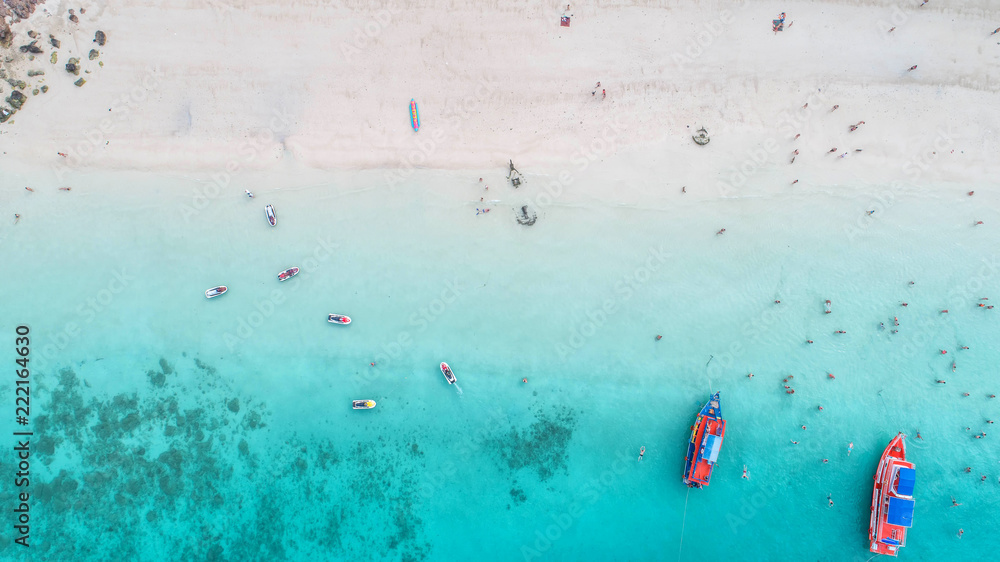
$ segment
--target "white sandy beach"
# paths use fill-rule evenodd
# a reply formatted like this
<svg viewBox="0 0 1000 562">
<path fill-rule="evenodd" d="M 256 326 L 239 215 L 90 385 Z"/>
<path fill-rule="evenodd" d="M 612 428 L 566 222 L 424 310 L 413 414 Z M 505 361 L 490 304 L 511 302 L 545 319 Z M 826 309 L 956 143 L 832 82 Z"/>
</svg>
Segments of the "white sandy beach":
<svg viewBox="0 0 1000 562">
<path fill-rule="evenodd" d="M 294 185 L 295 169 L 422 168 L 505 170 L 509 158 L 525 173 L 579 172 L 601 160 L 611 174 L 645 168 L 647 181 L 626 189 L 597 189 L 587 197 L 632 203 L 666 189 L 672 194 L 685 185 L 693 197 L 796 193 L 845 185 L 873 187 L 899 182 L 916 187 L 950 183 L 985 188 L 996 183 L 1000 145 L 1000 35 L 989 36 L 1000 23 L 1000 7 L 994 2 L 905 2 L 740 3 L 710 2 L 605 2 L 572 5 L 571 28 L 558 26 L 565 4 L 304 1 L 282 6 L 255 0 L 172 1 L 92 4 L 77 25 L 66 20 L 67 3 L 46 3 L 28 20 L 12 25 L 17 34 L 7 68 L 13 76 L 37 67 L 46 73 L 28 84 L 49 84 L 49 93 L 30 97 L 22 110 L 0 128 L 4 168 L 24 172 L 37 184 L 58 183 L 75 170 L 200 170 L 207 176 L 227 169 L 282 169 Z M 57 65 L 48 62 L 49 47 L 31 63 L 16 51 L 30 29 L 63 38 Z M 70 56 L 82 57 L 87 83 L 78 89 L 62 66 Z M 109 35 L 98 62 L 85 60 L 97 28 Z M 410 97 L 419 103 L 422 127 L 414 134 L 407 117 Z M 704 149 L 691 142 L 690 133 L 704 125 L 713 139 Z M 773 34 L 770 21 L 784 10 L 789 28 Z M 608 97 L 590 96 L 599 80 Z M 848 126 L 865 121 L 853 134 Z"/>
</svg>

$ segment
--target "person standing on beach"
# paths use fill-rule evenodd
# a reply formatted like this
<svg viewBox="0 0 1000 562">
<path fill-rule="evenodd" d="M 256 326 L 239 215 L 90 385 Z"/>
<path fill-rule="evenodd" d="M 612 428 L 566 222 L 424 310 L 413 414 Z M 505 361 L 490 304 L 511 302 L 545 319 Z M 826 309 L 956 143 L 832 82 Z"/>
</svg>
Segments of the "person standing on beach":
<svg viewBox="0 0 1000 562">
<path fill-rule="evenodd" d="M 908 70 L 908 71 L 912 71 L 916 69 L 917 67 L 917 65 L 912 65 Z"/>
<path fill-rule="evenodd" d="M 1000 33 L 1000 27 L 999 27 L 996 29 L 990 34 L 991 36 L 997 34 L 999 31 Z"/>
<path fill-rule="evenodd" d="M 602 89 L 602 99 L 605 99 L 606 97 L 606 89 Z"/>
</svg>

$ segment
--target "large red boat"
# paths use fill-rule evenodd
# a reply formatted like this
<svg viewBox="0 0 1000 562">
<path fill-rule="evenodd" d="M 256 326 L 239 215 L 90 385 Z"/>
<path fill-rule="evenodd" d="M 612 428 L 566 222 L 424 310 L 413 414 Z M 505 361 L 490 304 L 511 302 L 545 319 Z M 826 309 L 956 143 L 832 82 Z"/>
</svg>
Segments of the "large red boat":
<svg viewBox="0 0 1000 562">
<path fill-rule="evenodd" d="M 683 482 L 690 487 L 700 488 L 709 484 L 712 471 L 719 455 L 725 432 L 726 421 L 722 419 L 718 392 L 716 392 L 703 407 L 697 416 L 693 426 L 685 463 Z"/>
<path fill-rule="evenodd" d="M 905 442 L 905 434 L 899 433 L 889 444 L 882 456 L 874 477 L 875 481 L 871 510 L 870 527 L 870 551 L 875 553 L 896 556 L 900 548 L 905 546 L 907 529 L 912 526 L 914 503 L 912 496 L 915 483 L 915 470 L 913 463 L 906 461 Z"/>
</svg>

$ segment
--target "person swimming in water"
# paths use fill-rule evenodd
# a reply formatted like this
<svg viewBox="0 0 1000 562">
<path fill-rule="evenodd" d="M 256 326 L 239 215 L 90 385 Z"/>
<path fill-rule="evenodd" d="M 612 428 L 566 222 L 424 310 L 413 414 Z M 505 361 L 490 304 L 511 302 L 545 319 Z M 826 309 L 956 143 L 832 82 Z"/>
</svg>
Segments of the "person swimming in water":
<svg viewBox="0 0 1000 562">
<path fill-rule="evenodd" d="M 745 464 L 743 467 L 743 471 L 742 478 L 745 479 L 749 480 L 748 471 L 747 472 L 747 467 Z"/>
<path fill-rule="evenodd" d="M 850 456 L 850 455 L 853 450 L 853 446 L 854 446 L 853 442 L 850 442 L 848 446 L 848 456 Z"/>
<path fill-rule="evenodd" d="M 644 453 L 645 451 L 645 447 L 643 446 L 641 446 L 639 456 L 637 460 L 641 461 L 643 458 Z"/>
<path fill-rule="evenodd" d="M 245 188 L 245 192 L 249 199 L 254 197 L 253 193 L 246 189 Z"/>
</svg>

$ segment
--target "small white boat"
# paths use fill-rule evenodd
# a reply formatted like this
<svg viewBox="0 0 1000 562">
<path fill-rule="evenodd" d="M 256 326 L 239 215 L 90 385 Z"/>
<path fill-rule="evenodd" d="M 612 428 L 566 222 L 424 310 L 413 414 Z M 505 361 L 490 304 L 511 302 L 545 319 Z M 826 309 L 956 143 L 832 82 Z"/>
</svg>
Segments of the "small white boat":
<svg viewBox="0 0 1000 562">
<path fill-rule="evenodd" d="M 300 269 L 297 267 L 293 267 L 288 269 L 287 269 L 282 272 L 278 274 L 278 281 L 284 281 L 293 277 L 299 273 Z"/>
<path fill-rule="evenodd" d="M 228 288 L 227 286 L 217 286 L 205 291 L 205 296 L 210 299 L 221 295 L 227 292 Z"/>
<path fill-rule="evenodd" d="M 265 211 L 267 219 L 269 223 L 272 227 L 276 226 L 276 218 L 273 206 L 269 204 L 265 207 Z"/>
<path fill-rule="evenodd" d="M 443 362 L 440 364 L 440 368 L 447 381 L 451 384 L 456 384 L 457 380 L 453 372 L 447 363 Z"/>
<path fill-rule="evenodd" d="M 351 318 L 345 315 L 331 314 L 328 317 L 328 322 L 343 325 L 347 325 L 351 323 Z"/>
<path fill-rule="evenodd" d="M 362 409 L 373 409 L 376 405 L 376 401 L 372 400 L 353 400 L 352 404 L 353 408 L 357 410 Z"/>
</svg>

